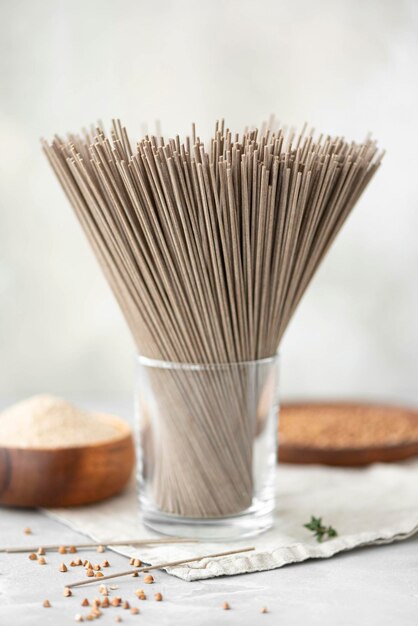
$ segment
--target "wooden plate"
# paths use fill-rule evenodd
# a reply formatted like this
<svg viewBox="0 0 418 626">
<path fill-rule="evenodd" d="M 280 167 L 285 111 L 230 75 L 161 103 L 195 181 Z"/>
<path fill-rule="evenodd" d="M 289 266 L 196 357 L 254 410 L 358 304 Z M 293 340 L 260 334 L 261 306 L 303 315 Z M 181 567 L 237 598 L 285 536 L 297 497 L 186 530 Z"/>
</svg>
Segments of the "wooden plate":
<svg viewBox="0 0 418 626">
<path fill-rule="evenodd" d="M 86 504 L 105 499 L 118 493 L 124 488 L 132 475 L 135 459 L 134 445 L 131 431 L 128 425 L 117 417 L 101 414 L 100 418 L 112 423 L 118 432 L 115 438 L 102 443 L 85 446 L 50 449 L 35 449 L 0 447 L 0 504 L 21 507 L 62 507 Z"/>
<path fill-rule="evenodd" d="M 303 464 L 321 464 L 337 466 L 360 466 L 378 462 L 394 462 L 418 455 L 418 413 L 417 409 L 382 404 L 343 402 L 303 402 L 283 404 L 280 410 L 279 429 L 279 462 Z"/>
</svg>

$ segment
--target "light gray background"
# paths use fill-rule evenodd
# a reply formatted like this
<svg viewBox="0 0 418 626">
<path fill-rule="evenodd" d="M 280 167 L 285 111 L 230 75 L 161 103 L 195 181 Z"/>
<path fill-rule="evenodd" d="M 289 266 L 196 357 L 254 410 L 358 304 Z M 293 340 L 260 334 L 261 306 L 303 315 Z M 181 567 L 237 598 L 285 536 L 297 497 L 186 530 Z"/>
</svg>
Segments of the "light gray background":
<svg viewBox="0 0 418 626">
<path fill-rule="evenodd" d="M 282 390 L 284 396 L 361 396 L 418 402 L 417 370 L 418 326 L 417 267 L 418 200 L 415 138 L 417 134 L 418 3 L 411 0 L 310 0 L 148 1 L 133 0 L 2 0 L 0 4 L 0 63 L 1 71 L 0 136 L 2 149 L 0 191 L 0 396 L 22 396 L 43 390 L 68 395 L 129 395 L 132 384 L 132 343 L 121 316 L 71 210 L 40 150 L 39 138 L 77 129 L 96 120 L 120 116 L 134 137 L 142 133 L 145 123 L 161 119 L 164 133 L 186 132 L 194 119 L 202 136 L 211 132 L 216 118 L 224 115 L 234 130 L 267 117 L 272 112 L 289 124 L 311 123 L 318 129 L 360 140 L 370 130 L 388 151 L 384 163 L 316 277 L 283 341 Z"/>
</svg>

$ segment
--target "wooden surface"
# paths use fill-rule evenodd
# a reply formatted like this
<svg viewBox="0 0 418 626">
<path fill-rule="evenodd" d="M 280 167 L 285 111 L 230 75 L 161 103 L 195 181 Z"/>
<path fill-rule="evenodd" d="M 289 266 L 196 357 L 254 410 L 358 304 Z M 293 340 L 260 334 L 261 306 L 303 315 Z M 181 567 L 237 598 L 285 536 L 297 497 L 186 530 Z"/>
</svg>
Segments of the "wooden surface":
<svg viewBox="0 0 418 626">
<path fill-rule="evenodd" d="M 411 408 L 380 404 L 345 402 L 301 402 L 283 404 L 280 410 L 283 417 L 290 418 L 297 418 L 301 416 L 317 420 L 321 418 L 321 408 L 332 411 L 335 416 L 335 423 L 340 439 L 336 441 L 334 446 L 329 443 L 325 446 L 317 445 L 312 441 L 312 437 L 306 436 L 307 442 L 303 444 L 303 431 L 296 442 L 291 440 L 286 432 L 286 425 L 285 420 L 279 420 L 279 461 L 288 463 L 305 464 L 322 464 L 336 466 L 360 466 L 378 462 L 393 462 L 406 459 L 418 455 L 418 410 Z M 387 442 L 383 442 L 381 434 L 379 443 L 363 445 L 361 434 L 368 420 L 378 422 L 379 418 L 397 420 L 402 420 L 405 432 L 405 440 L 394 443 L 390 441 L 390 432 Z M 351 445 L 345 447 L 341 445 L 341 432 L 350 426 Z M 359 439 L 357 445 L 353 443 L 353 429 L 356 425 L 358 429 Z"/>
<path fill-rule="evenodd" d="M 116 494 L 123 489 L 131 477 L 135 460 L 134 444 L 130 428 L 125 422 L 116 417 L 106 416 L 117 427 L 119 434 L 116 438 L 104 443 L 86 446 L 55 449 L 32 449 L 0 447 L 0 504 L 23 507 L 56 507 L 81 505 L 101 500 Z"/>
</svg>

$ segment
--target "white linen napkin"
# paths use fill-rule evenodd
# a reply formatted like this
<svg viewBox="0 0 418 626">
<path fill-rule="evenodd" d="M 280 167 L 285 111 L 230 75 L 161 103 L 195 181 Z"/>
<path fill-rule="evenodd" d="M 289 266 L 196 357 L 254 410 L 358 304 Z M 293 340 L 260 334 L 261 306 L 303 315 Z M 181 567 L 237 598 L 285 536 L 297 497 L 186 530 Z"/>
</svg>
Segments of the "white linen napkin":
<svg viewBox="0 0 418 626">
<path fill-rule="evenodd" d="M 364 469 L 332 468 L 313 466 L 278 465 L 276 481 L 277 503 L 274 528 L 259 537 L 226 544 L 220 543 L 177 544 L 136 548 L 129 545 L 129 539 L 139 539 L 158 536 L 141 525 L 139 508 L 134 485 L 121 495 L 101 503 L 89 506 L 65 509 L 47 509 L 47 514 L 98 541 L 117 541 L 127 539 L 127 545 L 116 549 L 121 554 L 138 557 L 147 564 L 155 564 L 253 545 L 257 550 L 247 554 L 211 559 L 167 569 L 168 573 L 188 581 L 272 569 L 313 558 L 328 558 L 340 552 L 367 545 L 388 543 L 409 537 L 418 530 L 418 461 L 409 461 L 395 464 L 377 464 Z M 333 526 L 338 532 L 337 538 L 318 543 L 303 525 L 310 520 L 311 515 L 322 517 L 325 524 Z"/>
</svg>

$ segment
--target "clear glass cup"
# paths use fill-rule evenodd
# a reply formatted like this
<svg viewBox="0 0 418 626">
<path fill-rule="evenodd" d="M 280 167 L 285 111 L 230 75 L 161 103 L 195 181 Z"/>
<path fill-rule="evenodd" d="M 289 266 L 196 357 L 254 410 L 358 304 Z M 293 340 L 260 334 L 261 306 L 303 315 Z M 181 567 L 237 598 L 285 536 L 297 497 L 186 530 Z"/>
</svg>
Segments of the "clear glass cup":
<svg viewBox="0 0 418 626">
<path fill-rule="evenodd" d="M 272 526 L 275 501 L 275 473 L 277 457 L 278 391 L 278 355 L 273 357 L 249 362 L 216 364 L 193 364 L 171 363 L 137 356 L 136 413 L 138 452 L 138 478 L 140 505 L 143 522 L 149 527 L 163 534 L 209 540 L 232 540 L 259 534 Z"/>
</svg>

